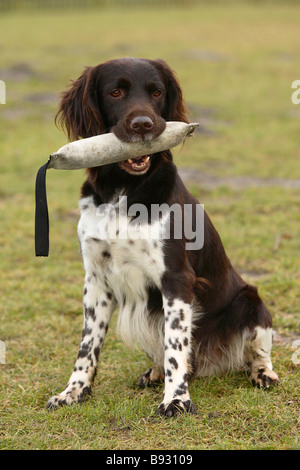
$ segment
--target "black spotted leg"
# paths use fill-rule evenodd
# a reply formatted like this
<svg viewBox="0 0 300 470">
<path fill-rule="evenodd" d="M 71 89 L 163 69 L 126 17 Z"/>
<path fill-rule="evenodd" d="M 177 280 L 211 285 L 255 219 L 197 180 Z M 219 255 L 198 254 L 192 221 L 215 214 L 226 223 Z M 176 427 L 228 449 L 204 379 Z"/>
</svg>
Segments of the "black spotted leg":
<svg viewBox="0 0 300 470">
<path fill-rule="evenodd" d="M 191 348 L 192 309 L 190 305 L 178 299 L 164 298 L 165 332 L 165 358 L 164 362 L 165 374 L 165 389 L 163 401 L 159 407 L 158 413 L 167 417 L 171 417 L 180 412 L 196 413 L 196 409 L 191 401 L 188 387 L 189 369 L 189 359 Z"/>
<path fill-rule="evenodd" d="M 113 294 L 97 276 L 95 273 L 86 275 L 86 282 L 84 290 L 84 323 L 81 342 L 74 370 L 64 391 L 58 395 L 51 397 L 47 404 L 47 409 L 53 409 L 63 405 L 70 405 L 74 403 L 82 403 L 91 393 L 91 386 L 96 373 L 99 355 L 102 348 L 110 320 L 116 304 Z"/>
</svg>

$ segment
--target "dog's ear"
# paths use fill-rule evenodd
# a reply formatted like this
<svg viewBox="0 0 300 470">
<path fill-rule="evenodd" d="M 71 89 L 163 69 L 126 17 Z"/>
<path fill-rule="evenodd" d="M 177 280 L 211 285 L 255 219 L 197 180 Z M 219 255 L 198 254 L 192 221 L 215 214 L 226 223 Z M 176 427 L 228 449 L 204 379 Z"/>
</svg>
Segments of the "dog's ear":
<svg viewBox="0 0 300 470">
<path fill-rule="evenodd" d="M 76 140 L 80 138 L 85 138 L 100 134 L 104 132 L 104 123 L 99 109 L 95 83 L 97 74 L 96 67 L 87 67 L 79 78 L 71 83 L 71 87 L 62 93 L 59 109 L 56 115 L 55 120 L 56 125 L 61 128 L 66 130 L 69 140 Z"/>
<path fill-rule="evenodd" d="M 180 85 L 174 71 L 172 71 L 168 65 L 162 60 L 155 60 L 154 64 L 159 70 L 162 75 L 167 91 L 166 103 L 163 116 L 166 121 L 179 121 L 188 123 L 189 121 L 187 115 L 188 111 L 183 101 L 182 93 Z"/>
</svg>

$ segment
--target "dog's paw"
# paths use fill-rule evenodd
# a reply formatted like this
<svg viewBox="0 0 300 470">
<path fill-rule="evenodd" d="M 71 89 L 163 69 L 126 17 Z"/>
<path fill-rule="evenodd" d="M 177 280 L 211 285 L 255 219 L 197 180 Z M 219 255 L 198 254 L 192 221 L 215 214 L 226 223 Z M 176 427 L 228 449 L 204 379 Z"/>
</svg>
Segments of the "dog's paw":
<svg viewBox="0 0 300 470">
<path fill-rule="evenodd" d="M 143 374 L 142 375 L 139 380 L 138 385 L 140 388 L 144 388 L 157 385 L 162 383 L 164 379 L 164 375 L 159 368 L 153 367 L 154 368 L 150 368 Z"/>
<path fill-rule="evenodd" d="M 185 413 L 196 414 L 197 410 L 195 406 L 191 401 L 192 400 L 182 401 L 178 399 L 174 399 L 169 403 L 166 404 L 162 402 L 158 409 L 158 415 L 168 417 L 166 418 L 172 417 L 180 413 Z"/>
<path fill-rule="evenodd" d="M 51 411 L 57 409 L 58 407 L 67 405 L 68 406 L 78 403 L 82 403 L 88 399 L 91 394 L 91 386 L 87 386 L 82 388 L 78 389 L 74 387 L 71 389 L 67 389 L 60 394 L 50 398 L 45 408 Z"/>
<path fill-rule="evenodd" d="M 279 383 L 279 379 L 276 373 L 268 368 L 266 367 L 261 367 L 256 370 L 252 371 L 250 378 L 251 382 L 254 387 L 263 388 L 263 389 L 268 388 L 271 386 L 276 385 Z"/>
</svg>

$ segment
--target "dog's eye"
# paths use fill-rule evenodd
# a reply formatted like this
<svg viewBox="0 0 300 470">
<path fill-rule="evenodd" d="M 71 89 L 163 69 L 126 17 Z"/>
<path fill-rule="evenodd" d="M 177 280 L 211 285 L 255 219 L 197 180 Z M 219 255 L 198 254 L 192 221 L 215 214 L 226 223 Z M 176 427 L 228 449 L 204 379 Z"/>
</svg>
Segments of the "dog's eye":
<svg viewBox="0 0 300 470">
<path fill-rule="evenodd" d="M 157 97 L 161 96 L 162 95 L 162 91 L 159 89 L 155 89 L 157 90 L 153 91 L 152 95 L 156 98 Z"/>
<path fill-rule="evenodd" d="M 122 96 L 122 91 L 119 89 L 115 89 L 111 91 L 110 95 L 113 97 L 117 98 Z"/>
</svg>

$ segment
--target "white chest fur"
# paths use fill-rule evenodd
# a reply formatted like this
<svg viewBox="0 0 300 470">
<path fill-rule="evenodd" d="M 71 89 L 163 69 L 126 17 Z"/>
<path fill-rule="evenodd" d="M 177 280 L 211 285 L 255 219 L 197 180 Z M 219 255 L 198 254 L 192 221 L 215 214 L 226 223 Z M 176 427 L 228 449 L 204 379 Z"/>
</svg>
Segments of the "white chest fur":
<svg viewBox="0 0 300 470">
<path fill-rule="evenodd" d="M 78 226 L 78 234 L 81 246 L 82 254 L 87 277 L 96 276 L 99 284 L 106 285 L 113 293 L 119 305 L 118 329 L 124 341 L 130 345 L 135 338 L 145 351 L 150 347 L 153 354 L 153 347 L 148 344 L 149 338 L 141 338 L 140 331 L 149 331 L 149 325 L 145 328 L 145 322 L 149 322 L 147 311 L 148 293 L 148 287 L 155 287 L 160 288 L 162 272 L 164 272 L 163 241 L 160 235 L 163 228 L 164 218 L 160 219 L 150 227 L 148 223 L 138 224 L 132 224 L 132 220 L 120 209 L 120 200 L 108 205 L 97 208 L 91 196 L 80 200 L 81 217 Z"/>
</svg>

